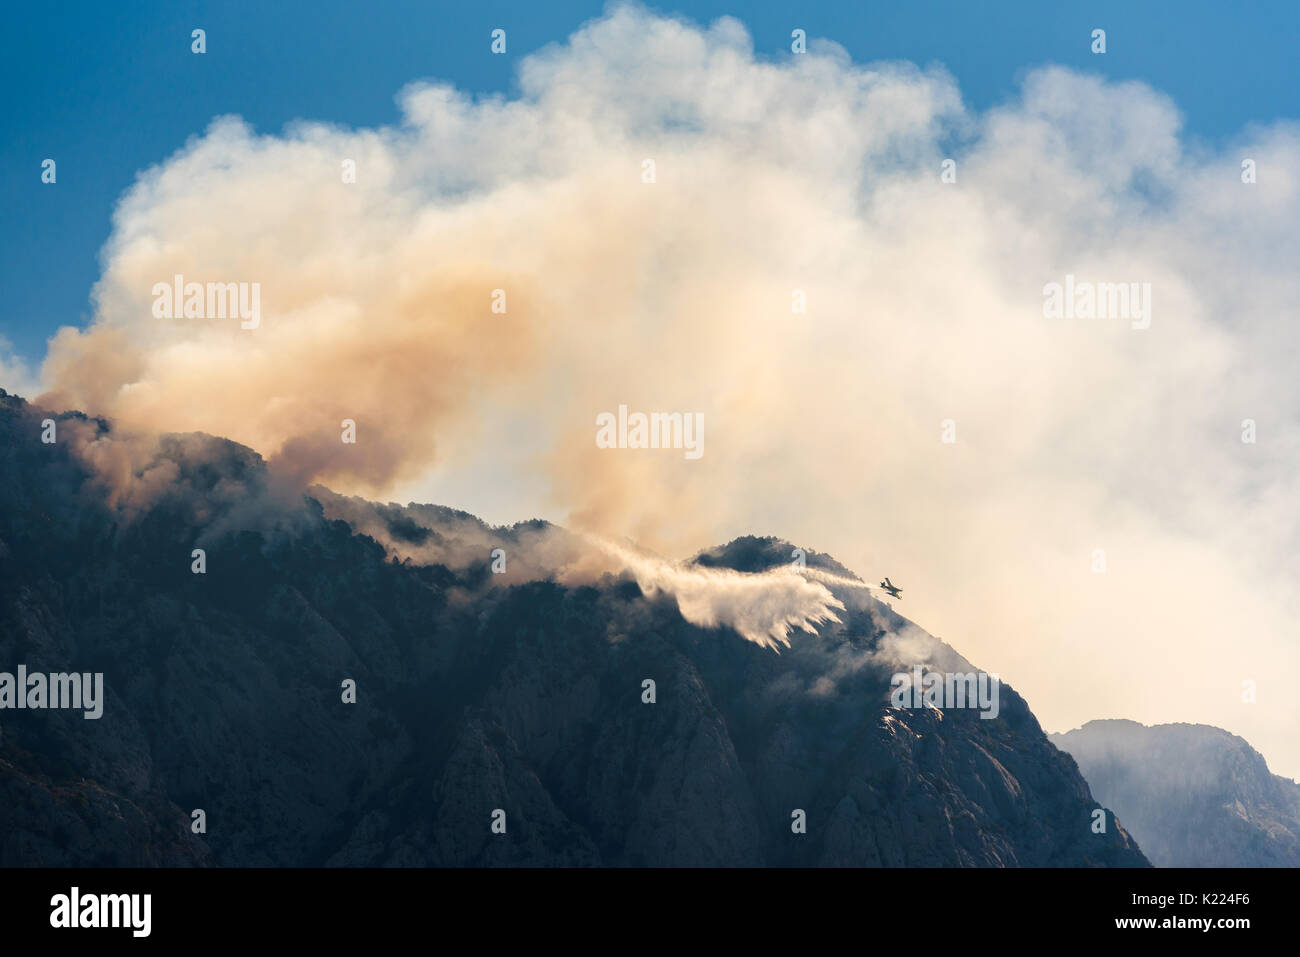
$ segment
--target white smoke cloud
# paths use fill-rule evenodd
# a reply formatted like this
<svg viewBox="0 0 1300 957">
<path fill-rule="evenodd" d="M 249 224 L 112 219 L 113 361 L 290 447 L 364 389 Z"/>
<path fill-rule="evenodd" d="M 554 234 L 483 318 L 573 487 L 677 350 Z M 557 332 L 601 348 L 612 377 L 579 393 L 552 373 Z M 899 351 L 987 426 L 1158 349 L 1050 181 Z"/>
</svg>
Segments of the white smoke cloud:
<svg viewBox="0 0 1300 957">
<path fill-rule="evenodd" d="M 857 65 L 832 44 L 771 61 L 759 58 L 736 20 L 701 27 L 622 6 L 520 64 L 518 98 L 471 98 L 441 83 L 405 89 L 398 126 L 351 131 L 309 122 L 266 136 L 229 117 L 144 176 L 119 205 L 91 327 L 58 333 L 42 372 L 54 403 L 108 415 L 132 430 L 207 431 L 252 445 L 286 473 L 349 492 L 436 500 L 508 521 L 538 514 L 676 556 L 745 533 L 772 533 L 825 550 L 864 575 L 888 574 L 905 586 L 908 613 L 1017 685 L 1048 727 L 1072 727 L 1099 716 L 1212 722 L 1245 736 L 1283 770 L 1300 772 L 1300 706 L 1288 685 L 1300 662 L 1294 635 L 1300 494 L 1296 302 L 1300 300 L 1300 133 L 1292 122 L 1252 128 L 1218 149 L 1186 142 L 1175 104 L 1151 88 L 1050 68 L 1029 73 L 1018 99 L 982 115 L 969 111 L 948 74 L 903 63 Z M 595 417 L 618 406 L 705 414 L 705 457 L 595 447 Z M 149 290 L 178 273 L 197 280 L 261 282 L 262 324 L 153 318 Z M 1127 320 L 1045 319 L 1042 287 L 1072 274 L 1083 281 L 1151 284 L 1151 328 L 1135 331 Z M 772 641 L 835 610 L 804 581 L 775 632 L 766 613 L 747 627 Z M 677 595 L 701 621 L 720 613 L 686 586 Z M 339 444 L 341 419 L 357 421 L 358 444 Z M 490 312 L 492 289 L 507 291 L 507 314 Z M 940 182 L 941 161 L 956 159 L 957 183 Z M 1241 442 L 1242 420 L 1257 422 L 1258 442 Z M 343 160 L 356 160 L 357 183 L 341 182 Z M 944 419 L 954 420 L 957 442 L 939 441 Z M 1241 182 L 1243 160 L 1254 160 L 1258 182 Z M 806 294 L 807 314 L 791 313 L 793 291 Z M 1091 571 L 1095 549 L 1106 551 L 1106 572 Z M 1257 702 L 1242 702 L 1244 681 L 1256 682 Z"/>
<path fill-rule="evenodd" d="M 38 378 L 28 366 L 25 360 L 15 352 L 12 343 L 4 336 L 0 334 L 0 383 L 8 392 L 29 398 L 39 394 L 41 390 Z"/>
<path fill-rule="evenodd" d="M 825 585 L 787 567 L 760 573 L 744 573 L 728 569 L 676 563 L 612 542 L 585 536 L 593 549 L 604 553 L 612 559 L 611 569 L 631 571 L 645 595 L 652 598 L 661 592 L 673 596 L 684 619 L 703 628 L 730 627 L 752 642 L 777 650 L 779 645 L 789 646 L 791 633 L 797 629 L 815 633 L 819 624 L 841 621 L 836 612 L 846 607 Z"/>
</svg>

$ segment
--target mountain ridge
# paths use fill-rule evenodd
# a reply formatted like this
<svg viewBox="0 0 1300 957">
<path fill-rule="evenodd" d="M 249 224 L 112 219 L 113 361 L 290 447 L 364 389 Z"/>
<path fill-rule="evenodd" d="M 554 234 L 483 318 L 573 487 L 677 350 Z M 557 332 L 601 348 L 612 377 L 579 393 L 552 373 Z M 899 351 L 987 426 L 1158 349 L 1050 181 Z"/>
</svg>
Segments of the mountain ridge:
<svg viewBox="0 0 1300 957">
<path fill-rule="evenodd" d="M 1094 800 L 1071 759 L 1052 747 L 1023 699 L 1003 684 L 1000 718 L 988 722 L 971 710 L 889 708 L 890 648 L 921 648 L 934 667 L 974 671 L 960 655 L 858 589 L 827 585 L 844 607 L 839 619 L 794 635 L 779 655 L 725 626 L 693 626 L 671 593 L 645 590 L 633 574 L 603 572 L 573 583 L 540 573 L 553 549 L 583 548 L 570 534 L 535 521 L 499 529 L 442 506 L 385 506 L 283 487 L 254 451 L 215 437 L 167 436 L 132 463 L 123 488 L 111 488 L 78 455 L 109 456 L 116 432 L 103 420 L 46 413 L 0 394 L 0 627 L 0 666 L 104 672 L 108 698 L 100 721 L 61 711 L 0 712 L 0 865 L 634 865 L 1147 866 L 1135 842 L 1108 811 L 1104 834 L 1092 833 Z M 682 564 L 688 569 L 745 556 L 789 562 L 788 542 L 744 536 Z M 437 551 L 445 561 L 422 563 L 389 551 L 403 536 L 407 546 Z M 38 441 L 44 416 L 77 435 L 49 446 Z M 506 542 L 510 573 L 493 576 L 488 541 Z M 844 567 L 809 550 L 808 564 L 851 575 Z M 195 543 L 205 548 L 205 574 L 190 570 Z M 189 828 L 195 809 L 206 812 L 206 833 Z M 343 703 L 340 687 L 355 680 L 356 703 Z M 505 812 L 506 834 L 490 829 L 497 809 Z M 806 815 L 806 834 L 791 827 L 796 810 Z"/>
<path fill-rule="evenodd" d="M 1099 719 L 1066 733 L 1050 734 L 1048 740 L 1073 756 L 1097 797 L 1120 814 L 1153 863 L 1165 867 L 1300 867 L 1300 783 L 1270 772 L 1264 758 L 1245 739 L 1214 726 L 1190 723 L 1147 725 L 1125 719 Z"/>
</svg>

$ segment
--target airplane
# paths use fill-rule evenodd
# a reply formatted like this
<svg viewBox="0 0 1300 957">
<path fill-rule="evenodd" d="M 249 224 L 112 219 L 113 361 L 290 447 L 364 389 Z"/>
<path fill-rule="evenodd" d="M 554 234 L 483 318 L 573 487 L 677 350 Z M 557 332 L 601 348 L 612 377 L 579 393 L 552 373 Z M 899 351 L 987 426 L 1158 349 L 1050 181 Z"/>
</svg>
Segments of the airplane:
<svg viewBox="0 0 1300 957">
<path fill-rule="evenodd" d="M 893 585 L 893 584 L 887 576 L 878 586 L 889 593 L 891 597 L 897 598 L 901 596 L 901 589 Z"/>
</svg>

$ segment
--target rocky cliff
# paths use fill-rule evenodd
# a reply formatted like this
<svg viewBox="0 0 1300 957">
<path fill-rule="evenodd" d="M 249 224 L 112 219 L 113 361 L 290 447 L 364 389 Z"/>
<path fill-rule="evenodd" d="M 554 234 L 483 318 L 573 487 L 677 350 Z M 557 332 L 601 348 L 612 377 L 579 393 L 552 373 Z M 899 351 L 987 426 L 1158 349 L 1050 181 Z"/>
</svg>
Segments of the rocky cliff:
<svg viewBox="0 0 1300 957">
<path fill-rule="evenodd" d="M 167 437 L 145 462 L 128 457 L 114 473 L 109 422 L 61 415 L 57 442 L 41 443 L 43 412 L 0 392 L 0 670 L 103 672 L 107 691 L 99 721 L 70 710 L 0 710 L 0 865 L 767 865 L 1144 866 L 1147 860 L 1113 816 L 1094 834 L 1094 801 L 1072 760 L 1051 745 L 1024 701 L 1004 684 L 997 719 L 966 709 L 897 709 L 889 702 L 890 646 L 904 639 L 935 668 L 974 670 L 961 657 L 858 589 L 834 621 L 774 652 L 723 627 L 690 625 L 669 594 L 648 594 L 628 575 L 604 574 L 581 585 L 536 576 L 497 584 L 484 541 L 510 547 L 549 528 L 537 522 L 497 530 L 447 508 L 386 506 L 277 488 L 257 454 L 230 442 L 201 435 Z M 697 566 L 752 574 L 789 561 L 789 544 L 749 537 L 697 557 Z M 456 544 L 474 540 L 475 560 L 443 563 L 394 557 L 394 539 L 462 555 Z M 808 553 L 809 566 L 849 574 L 825 556 Z M 194 810 L 204 811 L 206 832 L 190 829 Z M 204 549 L 205 573 L 192 570 L 195 547 Z M 348 680 L 355 682 L 356 703 L 344 701 Z M 499 809 L 506 833 L 491 828 Z"/>
<path fill-rule="evenodd" d="M 1051 741 L 1074 757 L 1097 798 L 1116 811 L 1154 864 L 1172 867 L 1300 867 L 1300 783 L 1270 773 L 1263 757 L 1241 738 L 1213 726 L 1186 724 L 1147 726 L 1128 720 L 1097 720 L 1065 734 L 1051 735 Z"/>
</svg>

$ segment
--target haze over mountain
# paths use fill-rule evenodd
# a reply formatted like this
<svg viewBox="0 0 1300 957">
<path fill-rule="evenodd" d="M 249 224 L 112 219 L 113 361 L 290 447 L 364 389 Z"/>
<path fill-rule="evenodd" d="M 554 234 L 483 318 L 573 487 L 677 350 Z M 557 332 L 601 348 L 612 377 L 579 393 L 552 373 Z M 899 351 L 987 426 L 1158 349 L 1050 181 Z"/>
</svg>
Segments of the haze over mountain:
<svg viewBox="0 0 1300 957">
<path fill-rule="evenodd" d="M 1154 865 L 1172 867 L 1300 867 L 1300 783 L 1269 772 L 1265 759 L 1244 740 L 1219 728 L 1194 724 L 1143 725 L 1129 720 L 1096 720 L 1067 733 L 1049 735 L 1051 742 L 1074 757 L 1096 797 L 1119 815 Z"/>
<path fill-rule="evenodd" d="M 0 670 L 104 672 L 107 694 L 98 721 L 69 710 L 2 710 L 0 724 L 0 864 L 327 865 L 783 864 L 1144 866 L 1148 861 L 1113 815 L 1093 834 L 1094 801 L 1071 759 L 1050 745 L 1024 700 L 1004 684 L 996 719 L 970 709 L 890 708 L 889 674 L 915 662 L 939 670 L 977 670 L 957 653 L 870 596 L 848 569 L 810 550 L 805 573 L 790 570 L 792 545 L 773 538 L 742 538 L 676 565 L 618 546 L 599 547 L 539 521 L 495 529 L 462 512 L 430 506 L 387 506 L 291 487 L 247 447 L 201 434 L 165 436 L 151 443 L 76 412 L 52 416 L 0 391 Z M 128 464 L 113 484 L 86 464 L 89 456 Z M 42 443 L 43 418 L 57 418 L 58 441 Z M 503 548 L 507 572 L 493 575 L 491 549 Z M 192 549 L 204 548 L 206 573 L 192 573 Z M 205 811 L 206 833 L 191 832 L 193 810 Z M 356 681 L 356 703 L 343 703 L 344 680 Z M 495 811 L 505 811 L 506 833 L 491 832 Z M 794 812 L 806 813 L 807 833 L 792 831 Z"/>
</svg>

